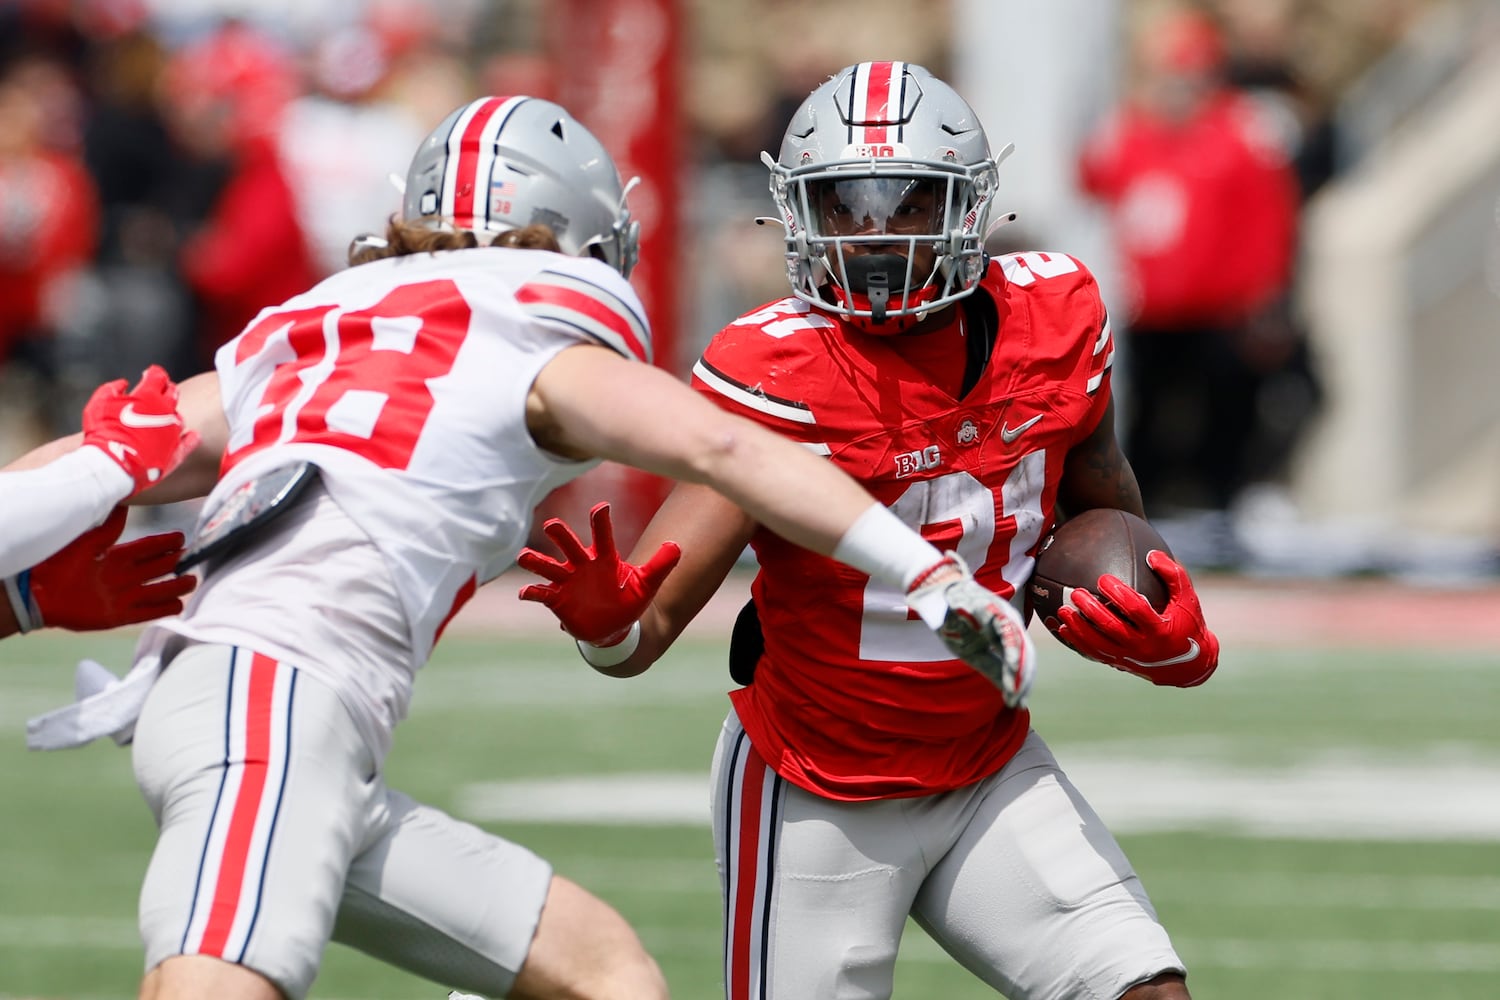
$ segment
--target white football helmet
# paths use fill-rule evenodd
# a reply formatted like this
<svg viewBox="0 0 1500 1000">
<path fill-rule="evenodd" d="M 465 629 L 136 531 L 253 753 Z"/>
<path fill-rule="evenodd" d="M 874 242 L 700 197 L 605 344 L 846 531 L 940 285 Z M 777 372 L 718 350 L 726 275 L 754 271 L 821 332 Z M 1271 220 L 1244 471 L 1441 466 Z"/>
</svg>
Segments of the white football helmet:
<svg viewBox="0 0 1500 1000">
<path fill-rule="evenodd" d="M 789 279 L 795 296 L 821 308 L 844 315 L 869 333 L 903 333 L 931 311 L 970 295 L 985 271 L 984 240 L 999 166 L 976 115 L 956 91 L 921 66 L 898 62 L 864 62 L 840 71 L 808 96 L 791 119 L 777 160 L 762 154 L 772 174 L 771 189 L 784 225 Z"/>
<path fill-rule="evenodd" d="M 452 112 L 421 143 L 409 167 L 404 192 L 402 220 L 430 222 L 434 226 L 474 232 L 484 244 L 495 234 L 542 222 L 553 230 L 564 254 L 599 257 L 627 278 L 638 259 L 639 223 L 631 220 L 625 198 L 634 181 L 624 186 L 612 159 L 595 136 L 558 104 L 533 97 L 482 97 Z"/>
</svg>

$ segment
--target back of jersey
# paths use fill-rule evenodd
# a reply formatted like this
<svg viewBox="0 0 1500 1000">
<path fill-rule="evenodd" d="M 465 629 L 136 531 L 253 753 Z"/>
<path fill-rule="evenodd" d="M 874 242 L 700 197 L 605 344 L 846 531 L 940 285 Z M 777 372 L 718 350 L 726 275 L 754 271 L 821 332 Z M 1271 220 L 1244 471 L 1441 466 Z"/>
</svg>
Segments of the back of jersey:
<svg viewBox="0 0 1500 1000">
<path fill-rule="evenodd" d="M 208 504 L 266 469 L 303 459 L 317 465 L 331 497 L 381 550 L 411 626 L 412 670 L 425 661 L 441 625 L 476 586 L 507 568 L 526 539 L 532 510 L 546 493 L 594 464 L 560 459 L 537 448 L 526 427 L 526 399 L 536 375 L 559 351 L 579 343 L 599 344 L 636 359 L 649 360 L 650 338 L 639 302 L 624 279 L 600 262 L 539 251 L 488 248 L 385 259 L 346 270 L 278 307 L 267 309 L 215 359 L 230 433 L 220 482 Z"/>
</svg>

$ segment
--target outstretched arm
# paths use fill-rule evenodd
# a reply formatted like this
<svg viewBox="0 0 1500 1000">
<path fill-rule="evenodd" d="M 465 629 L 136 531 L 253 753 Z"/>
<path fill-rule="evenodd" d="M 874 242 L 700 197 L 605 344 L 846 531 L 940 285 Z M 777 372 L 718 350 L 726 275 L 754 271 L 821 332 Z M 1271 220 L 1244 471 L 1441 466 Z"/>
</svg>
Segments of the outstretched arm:
<svg viewBox="0 0 1500 1000">
<path fill-rule="evenodd" d="M 875 502 L 865 490 L 827 461 L 745 419 L 719 410 L 664 370 L 625 361 L 602 347 L 580 346 L 562 351 L 536 378 L 531 396 L 537 409 L 530 425 L 539 443 L 564 455 L 603 457 L 681 481 L 711 485 L 770 530 L 813 551 L 848 562 L 847 556 L 867 563 L 858 567 L 903 589 L 941 554 L 891 515 L 881 549 L 874 557 L 850 550 L 846 532 Z"/>
<path fill-rule="evenodd" d="M 0 509 L 5 515 L 5 525 L 0 530 L 0 575 L 13 575 L 54 553 L 84 531 L 102 522 L 115 505 L 160 481 L 178 467 L 199 440 L 179 412 L 179 389 L 159 366 L 151 366 L 132 390 L 123 378 L 98 387 L 83 410 L 81 433 L 38 450 L 0 475 Z"/>
<path fill-rule="evenodd" d="M 0 586 L 7 600 L 0 601 L 0 637 L 48 625 L 78 630 L 109 628 L 180 612 L 183 596 L 193 589 L 195 577 L 169 577 L 181 551 L 182 535 L 173 532 L 115 545 L 126 521 L 121 502 L 162 502 L 202 495 L 212 486 L 227 436 L 214 373 L 197 376 L 177 387 L 154 365 L 133 390 L 122 379 L 99 387 L 84 410 L 82 431 L 40 446 L 0 471 L 0 510 L 5 512 L 8 527 L 0 533 Z"/>
<path fill-rule="evenodd" d="M 204 496 L 211 490 L 217 478 L 219 463 L 228 442 L 228 429 L 220 401 L 217 372 L 207 372 L 189 378 L 177 386 L 176 409 L 181 416 L 184 432 L 197 435 L 192 447 L 177 458 L 179 465 L 147 484 L 139 492 L 127 497 L 125 492 L 98 511 L 97 522 L 120 497 L 131 505 L 167 503 Z M 15 472 L 39 469 L 81 448 L 87 441 L 85 431 L 50 441 L 21 456 L 0 471 L 0 477 Z"/>
<path fill-rule="evenodd" d="M 528 423 L 539 444 L 564 454 L 601 456 L 684 481 L 712 487 L 758 523 L 805 548 L 840 561 L 906 593 L 908 603 L 958 657 L 992 681 L 1010 706 L 1023 703 L 1034 676 L 1034 653 L 1019 616 L 1007 602 L 975 583 L 971 573 L 954 552 L 943 555 L 833 464 L 747 420 L 722 411 L 662 370 L 626 362 L 602 348 L 583 346 L 563 350 L 538 376 L 528 402 Z"/>
<path fill-rule="evenodd" d="M 84 531 L 98 524 L 130 491 L 131 479 L 99 449 L 78 447 L 35 469 L 0 472 L 0 508 L 5 519 L 0 538 L 0 576 L 10 577 L 49 557 Z"/>
</svg>

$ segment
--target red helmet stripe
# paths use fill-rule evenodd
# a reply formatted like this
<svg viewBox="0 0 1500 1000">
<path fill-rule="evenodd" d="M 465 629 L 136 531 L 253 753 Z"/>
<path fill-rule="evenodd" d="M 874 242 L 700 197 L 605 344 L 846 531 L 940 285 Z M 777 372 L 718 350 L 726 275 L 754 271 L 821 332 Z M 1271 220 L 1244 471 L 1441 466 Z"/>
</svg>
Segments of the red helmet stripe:
<svg viewBox="0 0 1500 1000">
<path fill-rule="evenodd" d="M 456 122 L 448 140 L 448 164 L 443 186 L 443 215 L 452 219 L 455 226 L 461 229 L 482 230 L 486 228 L 489 207 L 488 188 L 493 167 L 496 139 L 510 113 L 524 98 L 491 97 L 472 102 Z"/>
<path fill-rule="evenodd" d="M 889 106 L 891 86 L 891 62 L 878 62 L 871 64 L 865 94 L 865 112 L 862 119 L 868 123 L 884 123 L 890 121 L 890 110 Z M 886 142 L 887 128 L 882 124 L 867 127 L 865 141 L 872 143 Z"/>
<path fill-rule="evenodd" d="M 855 144 L 879 144 L 891 141 L 890 126 L 899 124 L 905 117 L 904 103 L 905 93 L 904 88 L 905 62 L 895 61 L 862 63 L 855 67 L 851 113 L 851 142 Z"/>
</svg>

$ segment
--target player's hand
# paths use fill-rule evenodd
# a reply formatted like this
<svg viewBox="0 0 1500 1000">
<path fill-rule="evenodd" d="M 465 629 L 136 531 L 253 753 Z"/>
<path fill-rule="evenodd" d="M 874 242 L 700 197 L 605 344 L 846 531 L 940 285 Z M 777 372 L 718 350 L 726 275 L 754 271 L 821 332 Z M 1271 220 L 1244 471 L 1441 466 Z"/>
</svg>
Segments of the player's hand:
<svg viewBox="0 0 1500 1000">
<path fill-rule="evenodd" d="M 171 473 L 199 441 L 196 432 L 186 430 L 183 419 L 177 411 L 178 389 L 161 367 L 154 365 L 147 369 L 134 390 L 126 391 L 127 382 L 123 378 L 102 385 L 94 392 L 83 411 L 83 444 L 97 447 L 112 458 L 131 478 L 134 484 L 131 495 L 147 488 Z"/>
<path fill-rule="evenodd" d="M 1063 606 L 1058 612 L 1057 636 L 1081 655 L 1148 679 L 1158 685 L 1186 687 L 1204 683 L 1218 666 L 1219 642 L 1206 624 L 1200 603 L 1187 570 L 1162 551 L 1148 552 L 1147 563 L 1165 582 L 1170 596 L 1166 607 L 1159 614 L 1142 595 L 1111 574 L 1100 578 L 1098 586 L 1108 604 L 1082 588 L 1072 590 L 1072 606 Z"/>
<path fill-rule="evenodd" d="M 924 600 L 939 594 L 947 609 L 935 631 L 952 653 L 990 680 L 1000 691 L 1006 706 L 1013 708 L 1023 707 L 1035 677 L 1035 651 L 1020 615 L 1011 604 L 978 583 L 958 554 L 949 551 L 942 560 L 917 577 L 907 595 L 907 601 L 915 607 Z"/>
<path fill-rule="evenodd" d="M 126 523 L 126 508 L 117 506 L 107 519 L 46 560 L 32 568 L 29 580 L 31 600 L 43 625 L 79 631 L 103 629 L 143 622 L 182 611 L 182 598 L 197 586 L 195 576 L 170 576 L 183 547 L 184 536 L 180 531 L 158 534 L 115 545 Z"/>
<path fill-rule="evenodd" d="M 608 503 L 600 503 L 589 512 L 593 544 L 587 547 L 561 519 L 551 518 L 544 523 L 543 530 L 565 556 L 561 562 L 531 548 L 522 549 L 516 560 L 519 566 L 551 582 L 527 585 L 519 591 L 520 599 L 545 604 L 558 618 L 563 628 L 575 638 L 600 647 L 620 643 L 643 613 L 682 554 L 676 542 L 665 542 L 642 567 L 622 561 L 615 545 Z"/>
</svg>

